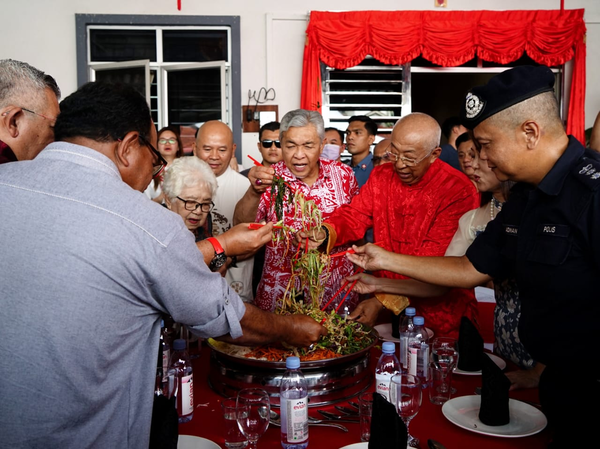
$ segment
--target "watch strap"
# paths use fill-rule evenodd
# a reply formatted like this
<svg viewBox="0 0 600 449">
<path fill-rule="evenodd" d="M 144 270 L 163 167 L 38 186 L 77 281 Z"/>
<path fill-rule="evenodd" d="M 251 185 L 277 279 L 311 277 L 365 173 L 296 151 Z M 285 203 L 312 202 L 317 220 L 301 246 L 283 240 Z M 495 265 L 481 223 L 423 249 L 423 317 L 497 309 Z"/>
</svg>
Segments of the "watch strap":
<svg viewBox="0 0 600 449">
<path fill-rule="evenodd" d="M 221 245 L 217 239 L 213 237 L 208 237 L 210 238 L 205 239 L 211 243 L 215 251 L 215 254 L 219 254 L 224 253 L 224 251 Z"/>
</svg>

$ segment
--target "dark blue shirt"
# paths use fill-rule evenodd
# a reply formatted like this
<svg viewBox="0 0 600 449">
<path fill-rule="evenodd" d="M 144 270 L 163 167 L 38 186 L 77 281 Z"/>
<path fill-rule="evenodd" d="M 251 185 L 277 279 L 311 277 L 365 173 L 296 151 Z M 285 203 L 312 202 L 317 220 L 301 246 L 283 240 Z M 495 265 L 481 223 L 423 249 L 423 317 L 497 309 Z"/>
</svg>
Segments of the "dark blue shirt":
<svg viewBox="0 0 600 449">
<path fill-rule="evenodd" d="M 448 144 L 441 145 L 441 151 L 439 159 L 447 163 L 457 170 L 461 170 L 458 159 L 458 154 L 456 149 L 452 145 Z"/>
<path fill-rule="evenodd" d="M 511 191 L 509 199 L 495 220 L 491 221 L 468 249 L 466 255 L 476 269 L 497 279 L 514 276 L 517 280 L 522 306 L 519 328 L 520 338 L 535 360 L 548 364 L 564 364 L 579 360 L 587 360 L 585 369 L 591 369 L 590 363 L 598 363 L 598 357 L 589 357 L 600 338 L 600 326 L 598 322 L 600 315 L 600 162 L 598 154 L 584 148 L 576 139 L 570 137 L 568 148 L 537 187 L 521 183 L 516 184 Z"/>
<path fill-rule="evenodd" d="M 363 186 L 367 181 L 373 168 L 372 159 L 372 155 L 370 152 L 366 157 L 355 166 L 351 167 L 355 175 L 359 188 Z"/>
</svg>

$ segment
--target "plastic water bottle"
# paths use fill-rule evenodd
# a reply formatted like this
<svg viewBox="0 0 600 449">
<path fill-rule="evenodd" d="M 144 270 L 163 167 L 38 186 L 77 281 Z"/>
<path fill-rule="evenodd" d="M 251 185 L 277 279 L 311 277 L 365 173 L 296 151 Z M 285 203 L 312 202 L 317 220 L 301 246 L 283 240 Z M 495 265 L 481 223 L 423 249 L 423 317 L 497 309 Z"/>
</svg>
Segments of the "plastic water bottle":
<svg viewBox="0 0 600 449">
<path fill-rule="evenodd" d="M 424 388 L 428 387 L 429 368 L 429 352 L 428 335 L 424 325 L 424 318 L 421 316 L 415 316 L 413 320 L 414 324 L 413 334 L 408 341 L 408 351 L 407 355 L 408 363 L 408 373 L 419 377 L 422 387 Z"/>
<path fill-rule="evenodd" d="M 303 374 L 300 370 L 300 358 L 293 356 L 286 358 L 286 371 L 282 378 L 280 386 L 281 437 L 281 444 L 284 449 L 304 449 L 308 447 L 308 384 Z"/>
<path fill-rule="evenodd" d="M 400 365 L 398 359 L 395 354 L 395 350 L 396 350 L 394 342 L 389 342 L 387 341 L 382 344 L 382 353 L 375 369 L 376 387 L 376 391 L 385 397 L 389 401 L 390 378 L 395 374 L 400 373 Z"/>
<path fill-rule="evenodd" d="M 403 371 L 408 371 L 408 363 L 407 356 L 408 340 L 412 333 L 414 329 L 414 325 L 413 320 L 417 310 L 413 307 L 407 307 L 404 312 L 404 315 L 401 322 L 399 326 L 399 360 Z"/>
<path fill-rule="evenodd" d="M 187 350 L 185 339 L 176 339 L 173 343 L 173 351 L 170 364 L 169 373 L 174 375 L 177 383 L 177 389 L 176 404 L 180 424 L 192 420 L 194 407 L 193 392 L 193 374 L 188 351 Z"/>
</svg>

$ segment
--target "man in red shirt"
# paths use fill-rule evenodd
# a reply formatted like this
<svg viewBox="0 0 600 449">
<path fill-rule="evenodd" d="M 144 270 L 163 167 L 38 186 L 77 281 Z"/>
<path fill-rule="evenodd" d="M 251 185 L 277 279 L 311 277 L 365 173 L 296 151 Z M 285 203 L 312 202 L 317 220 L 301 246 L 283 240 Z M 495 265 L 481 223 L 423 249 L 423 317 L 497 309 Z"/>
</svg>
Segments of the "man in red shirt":
<svg viewBox="0 0 600 449">
<path fill-rule="evenodd" d="M 60 90 L 52 77 L 26 63 L 9 59 L 0 60 L 0 164 L 20 160 L 30 160 L 35 158 L 41 150 L 54 140 L 54 133 L 53 129 L 59 110 Z"/>
<path fill-rule="evenodd" d="M 388 250 L 398 253 L 414 255 L 443 255 L 457 228 L 459 219 L 465 212 L 478 207 L 479 198 L 475 188 L 465 175 L 439 160 L 441 130 L 436 120 L 426 114 L 414 113 L 399 120 L 394 127 L 391 138 L 391 145 L 385 157 L 393 162 L 374 168 L 367 182 L 349 204 L 343 205 L 327 218 L 324 228 L 328 230 L 328 246 L 344 244 L 358 240 L 363 237 L 367 229 L 372 228 L 374 233 L 374 241 Z M 457 337 L 461 317 L 466 316 L 473 320 L 477 314 L 476 300 L 472 289 L 455 289 L 440 297 L 418 298 L 418 291 L 409 297 L 418 314 L 425 316 L 425 324 L 437 334 Z M 373 298 L 361 302 L 349 317 L 373 326 L 383 306 L 377 299 Z M 379 277 L 402 280 L 407 278 L 388 271 L 380 271 L 373 274 Z M 327 235 L 324 229 L 314 237 L 314 245 Z M 311 237 L 300 233 L 298 237 Z"/>
</svg>

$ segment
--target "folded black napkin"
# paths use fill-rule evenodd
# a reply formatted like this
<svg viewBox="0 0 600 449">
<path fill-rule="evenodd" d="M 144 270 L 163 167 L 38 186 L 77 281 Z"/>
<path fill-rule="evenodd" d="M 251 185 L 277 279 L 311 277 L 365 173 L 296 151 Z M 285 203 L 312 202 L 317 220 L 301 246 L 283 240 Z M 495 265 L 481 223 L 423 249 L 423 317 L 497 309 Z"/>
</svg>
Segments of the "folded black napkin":
<svg viewBox="0 0 600 449">
<path fill-rule="evenodd" d="M 162 395 L 154 396 L 154 398 L 149 449 L 177 449 L 178 441 L 178 414 L 176 408 L 176 400 L 175 396 L 169 399 Z"/>
<path fill-rule="evenodd" d="M 463 316 L 461 319 L 458 342 L 458 350 L 459 354 L 457 368 L 463 371 L 477 371 L 482 369 L 482 363 L 481 359 L 484 347 L 484 341 L 476 327 L 468 318 Z"/>
<path fill-rule="evenodd" d="M 381 394 L 374 392 L 373 397 L 372 416 L 371 420 L 370 437 L 368 445 L 368 449 L 396 448 L 403 448 L 407 447 L 408 434 L 406 426 L 398 414 L 394 405 L 388 402 Z"/>
<path fill-rule="evenodd" d="M 509 388 L 511 383 L 499 367 L 487 356 L 485 355 L 481 358 L 482 362 L 482 380 L 481 403 L 479 414 L 479 418 L 482 423 L 491 426 L 500 426 L 510 423 L 509 404 Z"/>
</svg>

